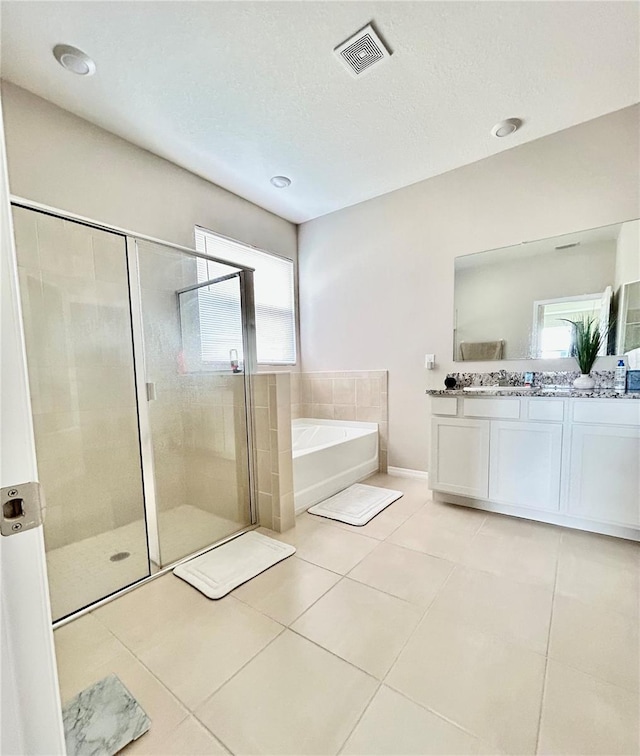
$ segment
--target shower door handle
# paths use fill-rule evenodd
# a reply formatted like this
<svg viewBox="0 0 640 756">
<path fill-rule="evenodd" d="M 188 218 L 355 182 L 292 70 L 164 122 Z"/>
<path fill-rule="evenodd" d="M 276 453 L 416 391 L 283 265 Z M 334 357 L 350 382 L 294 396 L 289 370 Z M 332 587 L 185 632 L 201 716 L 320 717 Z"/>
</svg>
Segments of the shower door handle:
<svg viewBox="0 0 640 756">
<path fill-rule="evenodd" d="M 147 382 L 146 385 L 147 401 L 155 401 L 157 397 L 156 394 L 156 382 Z"/>
</svg>

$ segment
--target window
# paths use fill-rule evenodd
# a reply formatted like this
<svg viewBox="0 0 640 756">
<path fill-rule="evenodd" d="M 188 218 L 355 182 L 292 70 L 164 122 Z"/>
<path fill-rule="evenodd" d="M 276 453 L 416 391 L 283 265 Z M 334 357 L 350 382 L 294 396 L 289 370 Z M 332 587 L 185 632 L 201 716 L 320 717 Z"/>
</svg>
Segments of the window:
<svg viewBox="0 0 640 756">
<path fill-rule="evenodd" d="M 225 261 L 253 268 L 256 324 L 257 360 L 260 364 L 283 365 L 296 364 L 295 302 L 294 295 L 294 267 L 292 261 L 226 238 L 196 226 L 196 250 Z M 199 303 L 202 358 L 203 362 L 217 362 L 228 357 L 213 351 L 222 348 L 221 343 L 233 344 L 242 362 L 242 344 L 238 342 L 237 334 L 229 332 L 227 340 L 224 335 L 227 319 L 214 317 L 215 312 L 219 312 L 219 306 L 214 309 L 208 301 L 210 296 L 208 287 L 200 290 Z M 198 257 L 198 282 L 204 282 L 229 273 L 229 268 Z M 239 307 L 239 288 L 229 287 L 229 312 Z M 235 321 L 231 317 L 228 322 Z"/>
<path fill-rule="evenodd" d="M 557 358 L 563 358 L 572 356 L 574 331 L 572 325 L 566 320 L 578 321 L 584 318 L 595 318 L 600 320 L 601 328 L 605 328 L 608 321 L 609 299 L 608 290 L 604 293 L 534 302 L 535 356 L 546 359 Z"/>
</svg>

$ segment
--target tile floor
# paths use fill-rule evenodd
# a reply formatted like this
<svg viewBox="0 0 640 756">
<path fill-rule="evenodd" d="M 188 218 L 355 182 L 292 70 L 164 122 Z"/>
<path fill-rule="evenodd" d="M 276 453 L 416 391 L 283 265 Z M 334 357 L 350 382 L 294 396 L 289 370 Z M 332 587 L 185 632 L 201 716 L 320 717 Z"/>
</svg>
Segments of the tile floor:
<svg viewBox="0 0 640 756">
<path fill-rule="evenodd" d="M 125 750 L 132 754 L 490 754 L 638 754 L 638 626 L 640 547 L 627 542 L 431 502 L 424 482 L 378 475 L 368 482 L 405 491 L 405 496 L 361 529 L 303 514 L 294 531 L 274 536 L 296 544 L 298 553 L 215 603 L 172 575 L 164 576 L 55 631 L 63 701 L 108 673 L 116 672 L 152 718 L 151 731 Z"/>
<path fill-rule="evenodd" d="M 149 560 L 145 522 L 140 519 L 126 525 L 47 551 L 47 558 L 53 620 L 61 618 L 86 606 L 149 575 L 157 570 Z M 163 564 L 169 564 L 237 531 L 241 524 L 212 514 L 192 505 L 182 505 L 159 513 L 159 523 Z M 120 561 L 111 561 L 110 557 L 119 552 L 128 552 L 131 556 Z M 84 564 L 83 570 L 78 570 L 78 564 Z"/>
</svg>

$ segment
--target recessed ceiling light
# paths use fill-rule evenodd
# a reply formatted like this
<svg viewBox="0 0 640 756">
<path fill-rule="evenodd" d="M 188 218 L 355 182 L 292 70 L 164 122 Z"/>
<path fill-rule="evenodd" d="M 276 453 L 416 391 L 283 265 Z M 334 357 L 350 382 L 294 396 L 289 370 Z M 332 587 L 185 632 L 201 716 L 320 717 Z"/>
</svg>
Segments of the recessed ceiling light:
<svg viewBox="0 0 640 756">
<path fill-rule="evenodd" d="M 513 118 L 507 119 L 495 124 L 491 131 L 492 136 L 499 138 L 502 138 L 510 135 L 516 131 L 520 127 L 522 123 L 520 119 Z"/>
<path fill-rule="evenodd" d="M 96 70 L 95 62 L 85 53 L 79 49 L 69 45 L 59 44 L 53 48 L 53 55 L 62 67 L 71 72 L 78 75 L 85 76 L 93 75 Z"/>
<path fill-rule="evenodd" d="M 273 186 L 277 188 L 285 188 L 291 185 L 291 179 L 286 176 L 278 175 L 271 178 L 270 181 Z"/>
</svg>

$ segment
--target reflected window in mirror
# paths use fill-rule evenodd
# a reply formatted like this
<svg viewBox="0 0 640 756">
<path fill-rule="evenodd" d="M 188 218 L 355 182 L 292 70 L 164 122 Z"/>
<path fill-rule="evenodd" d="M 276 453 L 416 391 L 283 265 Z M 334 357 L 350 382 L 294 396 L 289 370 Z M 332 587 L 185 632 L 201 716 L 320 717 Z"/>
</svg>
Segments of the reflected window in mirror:
<svg viewBox="0 0 640 756">
<path fill-rule="evenodd" d="M 533 355 L 537 358 L 548 359 L 567 358 L 573 356 L 574 344 L 574 329 L 569 321 L 582 321 L 586 319 L 597 319 L 605 342 L 610 313 L 610 289 L 605 293 L 538 302 L 534 303 L 533 329 L 534 337 L 534 350 Z"/>
</svg>

